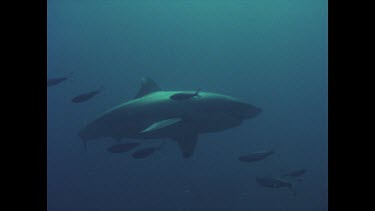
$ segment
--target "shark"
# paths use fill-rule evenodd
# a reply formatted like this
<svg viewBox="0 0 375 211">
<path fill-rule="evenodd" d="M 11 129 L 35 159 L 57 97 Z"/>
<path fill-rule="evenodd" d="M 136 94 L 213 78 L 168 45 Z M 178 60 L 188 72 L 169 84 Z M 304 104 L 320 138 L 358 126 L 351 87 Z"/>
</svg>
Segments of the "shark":
<svg viewBox="0 0 375 211">
<path fill-rule="evenodd" d="M 200 134 L 218 132 L 236 127 L 242 124 L 244 120 L 256 117 L 263 111 L 258 107 L 233 97 L 216 93 L 200 91 L 169 91 L 162 90 L 155 81 L 147 77 L 143 77 L 141 81 L 141 87 L 133 99 L 116 106 L 104 112 L 92 121 L 85 125 L 78 133 L 84 144 L 86 150 L 88 141 L 110 137 L 117 140 L 121 140 L 126 138 L 139 140 L 158 139 L 170 139 L 177 143 L 183 158 L 188 158 L 192 156 L 197 145 L 198 138 Z"/>
</svg>

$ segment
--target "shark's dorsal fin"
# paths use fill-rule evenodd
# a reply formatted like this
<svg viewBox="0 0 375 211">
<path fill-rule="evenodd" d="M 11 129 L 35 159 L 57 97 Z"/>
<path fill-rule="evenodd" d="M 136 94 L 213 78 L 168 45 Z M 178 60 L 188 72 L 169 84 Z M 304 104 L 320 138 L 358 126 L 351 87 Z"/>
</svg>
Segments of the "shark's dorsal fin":
<svg viewBox="0 0 375 211">
<path fill-rule="evenodd" d="M 156 122 L 152 124 L 142 131 L 140 132 L 143 133 L 147 132 L 156 131 L 162 129 L 175 124 L 181 121 L 183 119 L 179 118 L 169 118 L 171 119 L 167 119 L 160 121 Z"/>
<path fill-rule="evenodd" d="M 196 133 L 192 133 L 190 134 L 186 134 L 180 137 L 174 138 L 175 142 L 176 140 L 184 158 L 186 158 L 190 157 L 193 153 L 195 149 L 198 138 L 198 136 Z"/>
<path fill-rule="evenodd" d="M 141 80 L 141 87 L 140 89 L 134 98 L 134 99 L 142 97 L 146 95 L 154 92 L 159 91 L 161 90 L 159 86 L 151 79 L 147 77 L 143 77 Z"/>
</svg>

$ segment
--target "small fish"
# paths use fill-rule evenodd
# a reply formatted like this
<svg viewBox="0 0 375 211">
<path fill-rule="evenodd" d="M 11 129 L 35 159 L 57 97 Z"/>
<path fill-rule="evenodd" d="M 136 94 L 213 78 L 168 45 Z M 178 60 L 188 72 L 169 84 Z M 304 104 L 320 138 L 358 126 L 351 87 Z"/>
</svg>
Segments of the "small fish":
<svg viewBox="0 0 375 211">
<path fill-rule="evenodd" d="M 161 148 L 163 144 L 158 147 L 149 147 L 141 149 L 137 151 L 132 154 L 132 157 L 136 159 L 141 159 L 145 158 L 149 156 L 155 152 L 161 149 Z"/>
<path fill-rule="evenodd" d="M 72 99 L 72 102 L 77 103 L 82 103 L 87 101 L 93 97 L 98 94 L 102 91 L 103 87 L 102 87 L 97 90 L 81 94 L 77 96 Z"/>
<path fill-rule="evenodd" d="M 196 96 L 198 96 L 199 93 L 201 89 L 198 89 L 194 94 L 180 93 L 175 94 L 170 97 L 170 99 L 178 101 L 183 100 L 187 100 L 192 98 Z"/>
<path fill-rule="evenodd" d="M 293 188 L 291 183 L 281 179 L 268 177 L 256 177 L 256 182 L 260 185 L 264 187 L 275 188 L 280 188 L 285 187 L 289 189 L 293 194 L 294 195 L 296 195 L 296 193 L 294 189 Z"/>
<path fill-rule="evenodd" d="M 127 152 L 140 145 L 140 143 L 126 143 L 124 144 L 120 144 L 114 145 L 108 148 L 107 151 L 111 152 L 112 153 L 122 153 Z"/>
<path fill-rule="evenodd" d="M 47 87 L 49 87 L 57 85 L 66 80 L 74 73 L 72 72 L 70 73 L 68 73 L 70 74 L 64 77 L 52 78 L 47 80 Z"/>
<path fill-rule="evenodd" d="M 266 158 L 270 155 L 274 153 L 274 151 L 272 150 L 267 150 L 263 151 L 260 151 L 251 153 L 247 155 L 241 156 L 238 159 L 243 162 L 253 162 L 262 160 Z"/>
<path fill-rule="evenodd" d="M 306 170 L 305 169 L 302 169 L 298 170 L 292 171 L 281 176 L 281 178 L 288 178 L 286 177 L 292 178 L 296 178 L 301 176 L 305 174 L 306 172 Z"/>
</svg>

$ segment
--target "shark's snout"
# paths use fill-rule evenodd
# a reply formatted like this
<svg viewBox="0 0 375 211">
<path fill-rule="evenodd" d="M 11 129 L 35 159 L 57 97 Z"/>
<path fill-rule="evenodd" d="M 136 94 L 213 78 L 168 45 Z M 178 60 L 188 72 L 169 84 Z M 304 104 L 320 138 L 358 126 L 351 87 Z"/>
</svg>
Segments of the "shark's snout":
<svg viewBox="0 0 375 211">
<path fill-rule="evenodd" d="M 255 117 L 261 113 L 262 111 L 262 109 L 260 108 L 247 103 L 241 102 L 236 102 L 233 106 L 230 112 L 233 116 L 243 119 L 251 118 Z"/>
<path fill-rule="evenodd" d="M 258 107 L 254 107 L 253 116 L 255 116 L 259 115 L 262 111 L 262 109 Z"/>
<path fill-rule="evenodd" d="M 242 113 L 243 117 L 248 118 L 253 118 L 259 115 L 262 111 L 262 109 L 258 107 L 248 104 L 247 104 L 243 110 Z"/>
</svg>

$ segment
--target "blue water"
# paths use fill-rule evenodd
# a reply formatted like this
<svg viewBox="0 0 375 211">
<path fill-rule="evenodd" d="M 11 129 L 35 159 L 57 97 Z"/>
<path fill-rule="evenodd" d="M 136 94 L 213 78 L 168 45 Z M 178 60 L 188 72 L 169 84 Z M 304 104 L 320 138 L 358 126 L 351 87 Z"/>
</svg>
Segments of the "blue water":
<svg viewBox="0 0 375 211">
<path fill-rule="evenodd" d="M 125 211 L 191 211 L 200 210 L 211 211 L 237 210 L 272 211 L 276 210 L 301 211 L 323 211 L 328 209 L 327 170 L 327 94 L 327 0 L 115 0 L 48 0 L 48 78 L 58 77 L 74 72 L 72 77 L 59 85 L 48 88 L 48 135 L 47 169 L 48 185 L 48 211 Z M 111 154 L 105 149 L 117 142 L 109 138 L 90 142 L 86 153 L 77 132 L 103 111 L 133 98 L 140 86 L 140 79 L 145 76 L 153 78 L 163 90 L 193 90 L 200 88 L 205 91 L 216 92 L 236 97 L 262 108 L 263 112 L 258 117 L 246 121 L 238 127 L 221 132 L 201 135 L 193 157 L 184 160 L 175 142 L 169 142 L 158 152 L 144 160 L 133 160 L 129 153 Z M 297 193 L 295 197 L 286 189 L 273 189 L 260 186 L 255 181 L 255 176 L 278 176 L 287 171 L 302 168 L 307 170 L 301 181 L 293 183 Z M 252 164 L 237 161 L 239 156 L 250 152 L 272 148 L 277 152 L 266 159 Z M 104 91 L 85 103 L 75 104 L 69 101 L 78 94 L 96 89 L 104 85 Z"/>
</svg>

